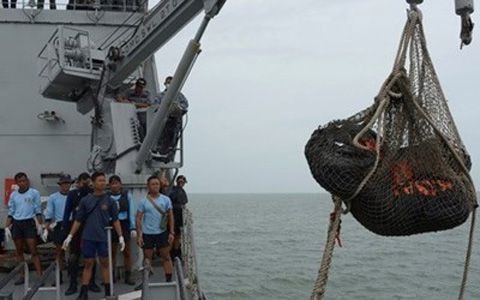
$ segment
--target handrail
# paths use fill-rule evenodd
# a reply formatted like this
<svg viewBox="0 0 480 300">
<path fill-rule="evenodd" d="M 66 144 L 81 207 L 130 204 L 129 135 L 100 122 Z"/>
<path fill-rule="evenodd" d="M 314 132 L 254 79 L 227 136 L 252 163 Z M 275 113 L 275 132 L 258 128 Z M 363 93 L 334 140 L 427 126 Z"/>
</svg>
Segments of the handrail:
<svg viewBox="0 0 480 300">
<path fill-rule="evenodd" d="M 39 281 L 37 281 L 22 299 L 25 300 L 31 300 L 38 291 L 45 283 L 51 273 L 58 268 L 58 262 L 56 261 L 52 263 L 51 263 L 49 267 L 44 271 Z M 58 283 L 57 282 L 56 290 L 60 289 L 60 287 Z"/>
<path fill-rule="evenodd" d="M 25 263 L 24 264 L 20 264 L 15 267 L 10 273 L 2 279 L 0 281 L 0 290 L 4 288 L 15 276 L 23 271 L 25 267 L 24 265 Z"/>
<path fill-rule="evenodd" d="M 22 1 L 17 1 L 16 8 L 3 8 L 6 9 L 20 9 L 39 12 L 43 10 L 73 11 L 85 11 L 89 13 L 91 12 L 95 13 L 95 11 L 104 12 L 108 11 L 115 12 L 144 13 L 146 9 L 145 1 L 137 3 L 133 0 L 121 0 L 121 3 L 108 3 L 103 4 L 99 3 L 86 3 L 86 1 L 80 0 L 74 0 L 68 1 L 62 0 L 58 0 L 51 4 L 55 5 L 54 9 L 50 7 L 50 2 L 46 0 L 43 4 L 36 1 L 28 1 L 24 0 Z"/>
<path fill-rule="evenodd" d="M 187 299 L 187 295 L 185 279 L 182 262 L 178 257 L 175 257 L 174 261 L 176 274 L 176 278 L 179 288 L 180 296 L 180 300 L 185 300 Z"/>
<path fill-rule="evenodd" d="M 109 275 L 109 288 L 110 296 L 113 296 L 114 293 L 113 288 L 113 271 L 112 244 L 112 228 L 113 227 L 109 226 L 104 228 L 107 230 L 108 254 L 108 263 L 109 269 L 108 267 Z"/>
<path fill-rule="evenodd" d="M 141 300 L 146 300 L 148 299 L 148 295 L 150 280 L 151 262 L 149 259 L 145 259 L 144 262 L 143 276 L 142 287 Z"/>
<path fill-rule="evenodd" d="M 182 230 L 182 236 L 181 243 L 183 260 L 185 264 L 185 268 L 192 296 L 192 299 L 197 300 L 205 299 L 205 296 L 202 291 L 199 283 L 198 268 L 198 264 L 196 254 L 196 249 L 194 240 L 193 227 L 193 220 L 192 213 L 186 206 L 183 210 L 184 222 L 184 226 Z"/>
</svg>

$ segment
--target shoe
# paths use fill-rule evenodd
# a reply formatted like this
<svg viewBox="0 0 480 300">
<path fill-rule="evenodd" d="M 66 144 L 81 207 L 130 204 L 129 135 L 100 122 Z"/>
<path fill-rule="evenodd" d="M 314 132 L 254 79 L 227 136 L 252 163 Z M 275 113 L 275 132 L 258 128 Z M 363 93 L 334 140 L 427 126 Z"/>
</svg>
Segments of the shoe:
<svg viewBox="0 0 480 300">
<path fill-rule="evenodd" d="M 110 284 L 104 284 L 105 294 L 105 298 L 106 298 L 110 296 L 111 296 L 110 291 Z"/>
<path fill-rule="evenodd" d="M 93 292 L 96 293 L 100 293 L 101 291 L 100 287 L 93 281 L 88 285 L 88 289 Z"/>
<path fill-rule="evenodd" d="M 82 285 L 80 292 L 80 293 L 77 298 L 77 300 L 88 300 L 88 291 L 89 287 L 87 286 Z"/>
<path fill-rule="evenodd" d="M 14 286 L 15 284 L 16 286 L 21 285 L 25 283 L 24 277 L 20 277 L 17 281 L 14 282 Z"/>
<path fill-rule="evenodd" d="M 78 289 L 77 291 L 77 283 L 75 282 L 71 282 L 68 288 L 65 292 L 65 296 L 69 296 L 74 294 L 77 293 Z"/>
<path fill-rule="evenodd" d="M 135 280 L 134 282 L 131 277 L 131 273 L 130 271 L 126 271 L 125 274 L 125 284 L 132 286 L 136 285 L 135 284 Z"/>
<path fill-rule="evenodd" d="M 133 289 L 136 291 L 144 289 L 143 288 L 143 283 L 140 284 Z"/>
</svg>

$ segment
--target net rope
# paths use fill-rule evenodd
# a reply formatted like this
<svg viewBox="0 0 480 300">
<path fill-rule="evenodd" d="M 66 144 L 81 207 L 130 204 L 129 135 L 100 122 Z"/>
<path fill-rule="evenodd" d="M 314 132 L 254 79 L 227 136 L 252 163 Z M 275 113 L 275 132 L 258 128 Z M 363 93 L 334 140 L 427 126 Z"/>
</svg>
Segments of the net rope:
<svg viewBox="0 0 480 300">
<path fill-rule="evenodd" d="M 334 196 L 336 219 L 330 222 L 326 246 L 311 299 L 320 299 L 324 296 L 338 228 L 342 201 L 346 204 L 345 213 L 350 212 L 364 227 L 377 234 L 387 236 L 402 236 L 451 229 L 464 223 L 471 213 L 471 224 L 459 299 L 464 297 L 471 257 L 477 202 L 475 188 L 470 173 L 471 161 L 453 120 L 427 48 L 420 11 L 413 6 L 408 12 L 408 19 L 404 28 L 392 71 L 383 84 L 372 106 L 344 120 L 333 121 L 315 131 L 306 146 L 305 153 L 312 173 L 317 182 Z"/>
<path fill-rule="evenodd" d="M 193 218 L 192 213 L 186 206 L 183 210 L 183 217 L 184 223 L 181 241 L 182 257 L 186 270 L 186 274 L 188 281 L 188 285 L 193 300 L 199 300 L 203 298 L 199 285 L 198 280 L 198 272 L 197 267 L 196 256 L 193 239 Z"/>
</svg>

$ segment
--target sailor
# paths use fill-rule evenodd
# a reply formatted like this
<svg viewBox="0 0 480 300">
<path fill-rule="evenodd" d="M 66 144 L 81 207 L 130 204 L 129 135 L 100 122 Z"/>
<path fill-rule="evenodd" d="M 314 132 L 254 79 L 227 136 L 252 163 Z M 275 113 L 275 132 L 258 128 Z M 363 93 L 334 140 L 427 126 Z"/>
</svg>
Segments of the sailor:
<svg viewBox="0 0 480 300">
<path fill-rule="evenodd" d="M 83 230 L 81 234 L 81 251 L 84 258 L 84 267 L 82 277 L 82 285 L 78 299 L 84 300 L 88 299 L 88 292 L 95 260 L 97 255 L 99 256 L 102 277 L 105 290 L 105 297 L 110 296 L 108 249 L 108 241 L 106 228 L 112 224 L 118 236 L 120 247 L 120 251 L 124 251 L 125 243 L 123 236 L 120 223 L 118 219 L 118 210 L 117 205 L 106 192 L 106 187 L 107 183 L 105 174 L 101 172 L 94 172 L 91 177 L 93 184 L 94 191 L 81 199 L 74 222 L 69 234 L 63 244 L 63 248 L 67 249 L 72 241 L 73 237 L 78 233 L 83 224 Z"/>
<path fill-rule="evenodd" d="M 66 174 L 60 177 L 58 183 L 59 187 L 59 191 L 50 195 L 47 201 L 47 206 L 44 215 L 46 225 L 42 235 L 42 241 L 47 242 L 49 234 L 54 242 L 55 248 L 56 259 L 59 263 L 60 267 L 60 283 L 63 284 L 63 274 L 62 272 L 63 268 L 64 252 L 62 248 L 63 241 L 65 236 L 62 227 L 63 217 L 65 210 L 65 205 L 68 193 L 70 190 L 73 181 L 70 175 Z"/>
<path fill-rule="evenodd" d="M 138 246 L 143 248 L 143 252 L 145 260 L 151 261 L 153 256 L 154 249 L 157 249 L 162 261 L 165 277 L 167 282 L 171 282 L 172 278 L 173 266 L 169 253 L 171 245 L 174 239 L 174 220 L 171 201 L 168 197 L 160 193 L 161 185 L 160 179 L 156 176 L 150 176 L 147 181 L 147 186 L 148 192 L 145 198 L 140 201 L 137 211 L 136 219 L 137 237 L 137 242 Z M 143 283 L 135 288 L 137 290 L 142 289 Z"/>
<path fill-rule="evenodd" d="M 73 221 L 76 217 L 76 213 L 81 199 L 87 195 L 93 192 L 91 186 L 90 175 L 87 173 L 81 173 L 77 179 L 77 188 L 68 193 L 65 205 L 65 210 L 62 223 L 64 235 L 66 237 L 71 228 Z M 67 268 L 70 279 L 70 284 L 68 288 L 65 292 L 66 297 L 67 296 L 77 293 L 77 282 L 79 271 L 79 262 L 81 253 L 80 248 L 80 233 L 72 240 L 69 252 L 68 266 Z M 93 274 L 91 282 L 89 286 L 90 291 L 95 292 L 100 292 L 100 287 L 95 282 L 95 266 L 93 269 Z M 81 232 L 82 228 L 79 229 Z"/>
<path fill-rule="evenodd" d="M 175 229 L 175 239 L 172 246 L 172 250 L 170 252 L 172 259 L 177 257 L 181 258 L 181 248 L 180 250 L 181 242 L 181 233 L 183 226 L 183 210 L 188 202 L 188 198 L 186 193 L 184 189 L 185 184 L 187 183 L 187 178 L 183 175 L 179 175 L 176 179 L 176 184 L 172 188 L 169 196 L 171 200 L 173 208 L 174 219 Z"/>
<path fill-rule="evenodd" d="M 17 0 L 10 0 L 10 8 L 15 9 L 16 7 Z M 3 7 L 5 8 L 9 8 L 9 1 L 7 0 L 3 0 L 2 3 Z"/>
<path fill-rule="evenodd" d="M 136 238 L 135 219 L 135 208 L 133 199 L 131 194 L 122 189 L 122 182 L 120 176 L 114 175 L 109 178 L 110 191 L 109 196 L 114 200 L 118 207 L 119 212 L 118 215 L 125 241 L 125 248 L 123 252 L 125 274 L 124 278 L 127 285 L 135 285 L 135 283 L 132 279 L 131 275 L 132 267 L 132 262 L 130 244 L 130 237 Z M 113 266 L 117 266 L 115 262 L 119 239 L 117 234 L 113 231 L 112 240 L 113 244 L 112 249 Z"/>
<path fill-rule="evenodd" d="M 123 103 L 127 103 L 134 104 L 137 109 L 138 109 L 137 114 L 138 120 L 140 124 L 139 129 L 140 134 L 142 138 L 146 135 L 147 122 L 147 118 L 145 109 L 155 104 L 155 99 L 152 97 L 150 91 L 146 89 L 147 81 L 143 78 L 139 78 L 136 82 L 134 88 L 127 91 L 126 95 L 121 95 L 117 97 L 117 101 Z"/>
<path fill-rule="evenodd" d="M 45 0 L 38 0 L 37 3 L 37 9 L 42 9 L 44 8 L 44 4 Z M 50 7 L 50 10 L 54 10 L 56 9 L 56 5 L 55 0 L 49 0 L 50 4 L 49 3 Z"/>
<path fill-rule="evenodd" d="M 174 101 L 169 113 L 167 121 L 158 143 L 157 150 L 152 152 L 152 156 L 164 162 L 169 162 L 174 160 L 176 146 L 180 137 L 182 129 L 182 121 L 183 117 L 188 111 L 188 106 L 189 106 L 187 98 L 180 92 Z M 172 76 L 167 76 L 164 82 L 165 89 L 156 97 L 156 102 L 161 103 L 167 92 L 173 78 Z"/>
<path fill-rule="evenodd" d="M 12 192 L 9 199 L 8 206 L 8 215 L 5 228 L 5 233 L 6 241 L 13 239 L 16 250 L 16 258 L 19 264 L 24 262 L 24 256 L 25 242 L 31 255 L 31 259 L 34 265 L 36 271 L 39 277 L 42 275 L 40 260 L 37 250 L 37 235 L 41 235 L 42 231 L 41 204 L 40 194 L 37 190 L 30 187 L 29 179 L 25 173 L 21 172 L 14 176 L 15 182 L 19 189 Z M 24 283 L 23 274 L 15 283 L 15 285 L 20 285 Z"/>
<path fill-rule="evenodd" d="M 138 108 L 146 108 L 156 103 L 150 92 L 146 87 L 147 83 L 144 78 L 138 78 L 133 89 L 128 90 L 125 96 L 119 98 L 119 102 L 124 102 L 133 103 Z"/>
</svg>

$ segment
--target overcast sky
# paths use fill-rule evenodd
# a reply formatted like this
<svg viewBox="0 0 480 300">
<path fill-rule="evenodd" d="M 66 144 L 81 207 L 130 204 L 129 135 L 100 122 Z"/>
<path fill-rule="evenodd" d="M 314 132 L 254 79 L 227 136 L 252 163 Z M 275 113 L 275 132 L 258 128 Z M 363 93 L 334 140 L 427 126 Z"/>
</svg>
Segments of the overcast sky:
<svg viewBox="0 0 480 300">
<path fill-rule="evenodd" d="M 184 89 L 184 93 L 190 101 L 189 123 L 186 132 L 185 167 L 181 172 L 189 178 L 188 191 L 193 192 L 236 192 L 255 193 L 316 192 L 321 190 L 310 174 L 303 152 L 306 141 L 317 126 L 333 119 L 344 118 L 370 105 L 392 66 L 394 56 L 406 17 L 406 1 L 364 0 L 323 1 L 319 0 L 288 1 L 284 0 L 229 0 L 210 26 L 203 40 L 203 51 Z M 454 0 L 426 0 L 422 7 L 430 52 L 460 131 L 473 159 L 474 167 L 473 176 L 477 183 L 480 178 L 480 146 L 478 128 L 480 124 L 480 27 L 478 27 L 473 44 L 459 51 L 459 18 L 454 15 Z M 194 34 L 202 18 L 198 17 L 156 55 L 160 80 L 173 72 L 189 40 Z M 480 25 L 480 17 L 473 16 Z"/>
</svg>

